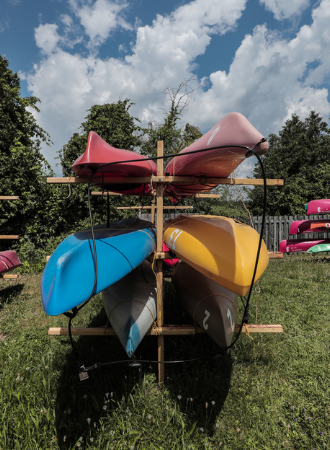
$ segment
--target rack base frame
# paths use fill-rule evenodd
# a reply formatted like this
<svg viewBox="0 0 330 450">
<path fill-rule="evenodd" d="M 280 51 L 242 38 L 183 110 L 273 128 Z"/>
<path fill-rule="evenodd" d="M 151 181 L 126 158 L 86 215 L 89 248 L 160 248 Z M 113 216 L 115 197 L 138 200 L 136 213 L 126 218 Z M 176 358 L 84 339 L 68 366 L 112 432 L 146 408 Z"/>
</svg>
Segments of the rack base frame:
<svg viewBox="0 0 330 450">
<path fill-rule="evenodd" d="M 183 182 L 195 184 L 199 184 L 201 180 L 197 177 L 192 177 L 164 176 L 163 160 L 161 158 L 163 155 L 163 141 L 157 141 L 157 161 L 157 175 L 145 179 L 137 178 L 126 178 L 115 180 L 119 184 L 123 184 L 137 182 L 156 183 L 156 189 L 154 192 L 156 199 L 156 204 L 152 202 L 151 213 L 153 223 L 155 216 L 155 211 L 157 211 L 156 229 L 157 227 L 156 248 L 157 309 L 157 328 L 148 330 L 147 335 L 157 336 L 158 346 L 158 361 L 164 361 L 164 337 L 176 335 L 180 336 L 187 335 L 193 335 L 204 332 L 204 330 L 194 325 L 164 325 L 163 302 L 163 260 L 167 255 L 162 251 L 163 235 L 163 216 L 164 202 L 163 185 L 173 182 Z M 212 178 L 206 179 L 206 184 L 246 185 L 255 186 L 259 186 L 263 185 L 263 179 Z M 71 328 L 72 335 L 87 336 L 113 336 L 115 334 L 112 328 L 102 327 L 98 328 Z M 282 333 L 284 328 L 280 325 L 264 325 L 250 324 L 252 325 L 243 326 L 242 333 Z M 73 184 L 88 183 L 90 178 L 76 177 L 51 177 L 47 179 L 47 183 L 56 184 Z M 49 336 L 67 336 L 69 333 L 68 328 L 53 328 L 48 329 Z M 165 379 L 164 364 L 158 363 L 158 380 L 159 384 L 163 384 Z M 283 186 L 283 180 L 277 179 L 267 179 L 266 184 L 272 186 Z M 279 258 L 282 256 L 273 254 L 268 256 L 271 258 Z M 211 196 L 211 194 L 198 194 L 201 196 Z M 236 324 L 235 333 L 240 329 Z M 101 195 L 102 193 L 96 193 L 93 195 Z"/>
</svg>

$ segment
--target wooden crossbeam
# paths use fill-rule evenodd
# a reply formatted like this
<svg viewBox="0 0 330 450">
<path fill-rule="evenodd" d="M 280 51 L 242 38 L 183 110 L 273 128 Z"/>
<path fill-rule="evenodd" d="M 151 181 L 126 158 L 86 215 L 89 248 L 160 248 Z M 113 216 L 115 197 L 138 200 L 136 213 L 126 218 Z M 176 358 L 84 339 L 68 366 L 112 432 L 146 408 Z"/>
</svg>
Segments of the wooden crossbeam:
<svg viewBox="0 0 330 450">
<path fill-rule="evenodd" d="M 19 239 L 19 235 L 0 235 L 0 239 L 3 240 L 15 239 Z"/>
<path fill-rule="evenodd" d="M 15 279 L 19 278 L 19 275 L 17 274 L 0 274 L 0 278 L 7 279 Z"/>
<path fill-rule="evenodd" d="M 95 191 L 91 192 L 91 195 L 96 196 L 108 196 L 106 195 L 115 196 L 121 196 L 124 194 L 108 191 Z M 206 193 L 204 194 L 202 193 L 198 193 L 200 194 L 195 194 L 190 198 L 221 198 L 221 195 L 219 194 L 210 194 Z M 153 195 L 149 193 L 147 194 L 142 194 L 145 196 L 149 196 Z"/>
<path fill-rule="evenodd" d="M 115 209 L 119 210 L 123 210 L 134 209 L 139 210 L 146 209 L 152 209 L 152 206 L 128 206 L 124 207 L 118 207 Z M 163 209 L 193 209 L 193 206 L 164 206 Z M 157 209 L 157 205 L 155 208 Z"/>
<path fill-rule="evenodd" d="M 19 196 L 0 196 L 0 200 L 19 200 Z"/>
<path fill-rule="evenodd" d="M 178 182 L 190 184 L 201 184 L 201 177 L 185 176 L 153 176 L 149 177 L 138 177 L 116 178 L 103 176 L 103 180 L 104 184 L 110 183 L 112 184 L 151 183 L 169 183 Z M 203 177 L 203 184 L 208 185 L 212 184 L 216 185 L 220 184 L 233 185 L 242 185 L 261 186 L 265 183 L 263 179 L 252 179 L 230 178 L 209 178 Z M 77 184 L 88 183 L 90 179 L 87 177 L 47 177 L 47 183 L 56 184 Z M 267 179 L 266 184 L 270 186 L 281 186 L 284 184 L 284 180 L 278 179 Z M 92 178 L 92 182 L 100 183 L 100 177 Z"/>
<path fill-rule="evenodd" d="M 269 251 L 268 254 L 269 259 L 283 259 L 283 253 L 281 252 L 273 252 Z"/>
<path fill-rule="evenodd" d="M 109 191 L 103 191 L 105 192 L 99 191 L 94 191 L 90 193 L 92 194 L 90 195 L 97 196 L 108 196 L 106 195 L 115 196 L 121 196 L 124 194 L 118 193 L 117 193 Z"/>
<path fill-rule="evenodd" d="M 154 336 L 160 335 L 164 336 L 183 335 L 193 335 L 206 332 L 203 329 L 193 325 L 164 325 L 155 329 L 150 329 L 145 335 Z M 93 327 L 89 328 L 79 327 L 71 328 L 72 335 L 79 336 L 114 336 L 115 334 L 114 330 L 109 327 Z M 279 324 L 248 324 L 247 327 L 243 325 L 242 333 L 253 333 L 283 333 L 283 326 Z M 48 335 L 53 336 L 66 336 L 70 334 L 67 327 L 51 327 L 48 331 Z M 239 331 L 240 325 L 236 324 L 235 329 L 236 334 Z"/>
</svg>

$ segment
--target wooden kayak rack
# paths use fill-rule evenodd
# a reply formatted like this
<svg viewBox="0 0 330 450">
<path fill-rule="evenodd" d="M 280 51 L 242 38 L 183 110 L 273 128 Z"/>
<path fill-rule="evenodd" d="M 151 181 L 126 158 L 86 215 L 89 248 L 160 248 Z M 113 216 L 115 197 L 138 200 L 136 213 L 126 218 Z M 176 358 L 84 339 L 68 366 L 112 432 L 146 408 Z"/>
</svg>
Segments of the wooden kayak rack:
<svg viewBox="0 0 330 450">
<path fill-rule="evenodd" d="M 3 273 L 5 274 L 0 274 L 0 279 L 18 279 L 20 275 L 16 274 L 11 274 Z M 3 240 L 15 240 L 19 239 L 19 235 L 0 235 L 0 239 Z M 0 200 L 19 200 L 19 196 L 0 196 Z"/>
<path fill-rule="evenodd" d="M 163 210 L 168 207 L 164 206 L 164 185 L 173 182 L 184 182 L 192 184 L 200 184 L 200 177 L 186 176 L 164 176 L 163 157 L 164 153 L 163 146 L 163 141 L 157 141 L 157 174 L 150 177 L 129 177 L 116 180 L 103 176 L 103 183 L 119 184 L 142 183 L 156 184 L 156 189 L 153 191 L 156 198 L 156 204 L 152 203 L 150 207 L 151 211 L 151 221 L 155 223 L 155 212 L 157 209 L 156 226 L 157 232 L 156 241 L 155 262 L 157 290 L 157 330 L 150 329 L 147 335 L 153 335 L 157 336 L 158 344 L 158 361 L 164 361 L 164 336 L 175 335 L 192 335 L 203 332 L 201 328 L 194 325 L 164 325 L 163 297 L 163 282 L 164 278 L 163 269 L 163 259 L 168 258 L 168 253 L 162 251 L 163 237 Z M 260 179 L 218 178 L 207 178 L 203 177 L 203 181 L 206 185 L 213 184 L 262 186 L 264 181 Z M 243 327 L 243 332 L 254 333 L 279 333 L 284 331 L 282 325 L 264 325 L 250 324 Z M 71 328 L 72 335 L 91 335 L 95 336 L 114 335 L 112 328 L 104 327 L 98 328 Z M 47 179 L 47 183 L 58 184 L 74 184 L 89 183 L 90 177 L 51 177 Z M 53 336 L 68 335 L 68 328 L 49 328 L 48 334 Z M 165 371 L 164 364 L 158 363 L 158 379 L 159 383 L 164 383 Z M 274 186 L 283 186 L 283 180 L 279 179 L 267 179 L 267 185 Z M 123 195 L 115 193 L 92 192 L 92 195 Z M 212 198 L 216 194 L 197 194 L 196 197 Z M 92 179 L 91 182 L 101 180 L 98 178 Z M 238 331 L 239 327 L 237 324 L 234 331 Z M 280 257 L 274 255 L 269 257 Z"/>
</svg>

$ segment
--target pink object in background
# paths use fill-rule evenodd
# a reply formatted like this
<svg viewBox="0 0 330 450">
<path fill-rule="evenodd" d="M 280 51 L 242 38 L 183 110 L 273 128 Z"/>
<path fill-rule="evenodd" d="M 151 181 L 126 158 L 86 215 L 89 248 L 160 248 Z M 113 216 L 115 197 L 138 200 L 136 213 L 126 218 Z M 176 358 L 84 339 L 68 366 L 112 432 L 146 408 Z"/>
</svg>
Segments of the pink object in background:
<svg viewBox="0 0 330 450">
<path fill-rule="evenodd" d="M 294 239 L 288 240 L 282 240 L 279 245 L 279 251 L 284 253 L 297 252 L 302 252 L 306 251 L 310 248 L 315 245 L 322 244 L 330 243 L 330 239 L 312 240 Z"/>
<path fill-rule="evenodd" d="M 163 260 L 165 264 L 172 267 L 176 265 L 179 261 L 179 259 L 178 258 L 174 258 L 172 259 L 165 259 Z M 168 246 L 163 242 L 163 244 L 162 248 L 163 252 L 169 252 L 170 250 Z"/>
<path fill-rule="evenodd" d="M 313 200 L 308 203 L 307 208 L 307 214 L 315 214 L 330 213 L 330 199 L 321 199 L 317 200 Z"/>
<path fill-rule="evenodd" d="M 330 219 L 326 219 L 322 220 L 314 219 L 316 220 L 303 220 L 295 221 L 290 224 L 290 230 L 289 234 L 293 235 L 294 234 L 298 234 L 310 232 L 319 232 L 330 231 Z"/>
<path fill-rule="evenodd" d="M 15 251 L 9 250 L 1 252 L 0 253 L 0 274 L 7 272 L 13 269 L 22 265 L 21 261 L 19 260 L 18 256 Z"/>
</svg>

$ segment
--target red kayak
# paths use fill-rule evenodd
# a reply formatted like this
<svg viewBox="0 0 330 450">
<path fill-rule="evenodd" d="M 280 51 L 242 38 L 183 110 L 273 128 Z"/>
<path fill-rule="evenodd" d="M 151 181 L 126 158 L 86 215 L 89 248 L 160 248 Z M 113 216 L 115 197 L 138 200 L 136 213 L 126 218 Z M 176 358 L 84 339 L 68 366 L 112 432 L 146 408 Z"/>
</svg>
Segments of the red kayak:
<svg viewBox="0 0 330 450">
<path fill-rule="evenodd" d="M 99 178 L 100 182 L 93 182 L 93 184 L 118 193 L 139 195 L 150 192 L 152 187 L 147 183 L 119 184 L 113 184 L 112 182 L 115 178 L 117 181 L 130 177 L 148 177 L 157 174 L 157 167 L 153 160 L 148 160 L 140 154 L 130 151 L 113 147 L 107 143 L 96 133 L 92 131 L 89 134 L 86 150 L 72 165 L 72 169 L 75 174 L 81 177 L 90 177 L 93 169 L 95 172 L 94 177 Z M 111 164 L 104 166 L 104 164 L 121 162 L 125 162 L 118 164 Z M 137 160 L 139 161 L 128 162 L 132 160 Z"/>
<path fill-rule="evenodd" d="M 314 219 L 316 220 L 305 220 L 295 221 L 290 224 L 290 229 L 289 234 L 298 234 L 312 232 L 320 232 L 330 230 L 330 219 L 326 220 L 320 220 Z"/>
<path fill-rule="evenodd" d="M 179 156 L 173 158 L 165 168 L 165 175 L 208 177 L 228 177 L 237 167 L 241 162 L 245 160 L 246 148 L 232 147 L 236 145 L 252 148 L 264 138 L 245 117 L 239 113 L 235 112 L 229 114 L 222 119 L 210 130 L 204 135 L 189 146 L 179 152 Z M 212 190 L 216 185 L 207 185 L 201 180 L 200 184 L 193 184 L 175 183 L 171 184 L 166 188 L 165 193 L 176 198 L 194 194 L 199 192 Z M 256 150 L 260 156 L 268 151 L 268 142 L 262 142 Z M 197 153 L 199 150 L 208 148 L 211 150 Z M 188 152 L 194 153 L 185 155 Z M 218 148 L 223 146 L 227 148 Z"/>
<path fill-rule="evenodd" d="M 21 261 L 19 260 L 18 256 L 15 251 L 9 250 L 1 252 L 0 253 L 0 274 L 7 272 L 16 268 L 22 265 Z"/>
<path fill-rule="evenodd" d="M 312 240 L 305 240 L 294 239 L 290 240 L 282 240 L 279 245 L 279 251 L 284 253 L 299 252 L 303 252 L 316 245 L 330 243 L 330 239 Z"/>
<path fill-rule="evenodd" d="M 313 200 L 308 203 L 307 208 L 307 214 L 315 214 L 330 213 L 330 199 L 321 199 L 317 200 Z"/>
</svg>

